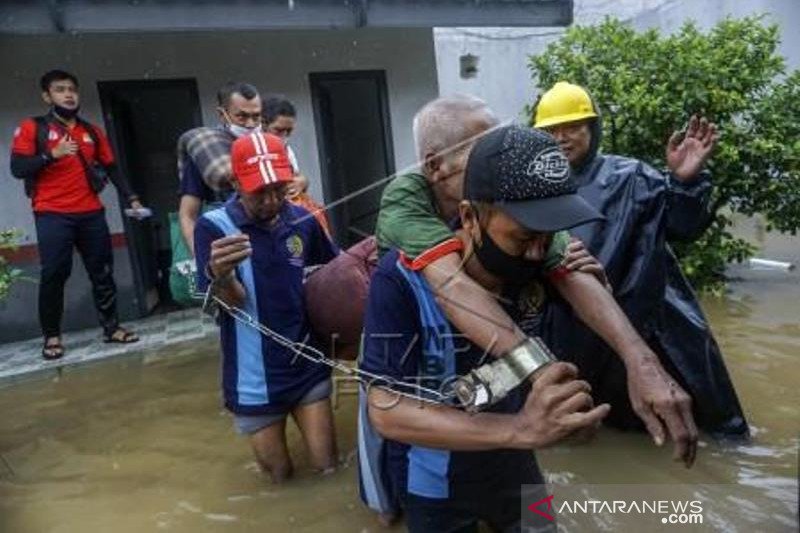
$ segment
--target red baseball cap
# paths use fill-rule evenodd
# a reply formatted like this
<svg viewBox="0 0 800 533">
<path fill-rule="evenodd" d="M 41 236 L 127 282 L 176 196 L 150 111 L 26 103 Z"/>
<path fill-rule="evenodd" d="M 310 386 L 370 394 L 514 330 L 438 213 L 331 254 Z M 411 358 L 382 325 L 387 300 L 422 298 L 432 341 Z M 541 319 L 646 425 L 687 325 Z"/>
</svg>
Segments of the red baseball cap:
<svg viewBox="0 0 800 533">
<path fill-rule="evenodd" d="M 294 172 L 286 146 L 279 136 L 259 131 L 239 138 L 234 142 L 231 149 L 232 169 L 233 173 L 240 185 L 240 189 L 246 193 L 252 193 L 267 185 L 290 182 L 294 179 Z"/>
</svg>

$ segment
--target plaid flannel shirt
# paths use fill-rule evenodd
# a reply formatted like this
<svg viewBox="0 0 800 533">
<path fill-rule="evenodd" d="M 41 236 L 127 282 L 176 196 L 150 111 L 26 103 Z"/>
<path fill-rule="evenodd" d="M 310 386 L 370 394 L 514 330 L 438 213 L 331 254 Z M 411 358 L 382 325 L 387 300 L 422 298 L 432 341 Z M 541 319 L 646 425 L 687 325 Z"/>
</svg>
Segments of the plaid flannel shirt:
<svg viewBox="0 0 800 533">
<path fill-rule="evenodd" d="M 215 192 L 230 188 L 229 182 L 232 175 L 232 171 L 230 151 L 235 138 L 229 131 L 219 127 L 198 127 L 183 133 L 179 138 L 177 148 L 178 174 L 179 178 L 183 176 L 183 170 L 187 156 L 194 162 L 201 174 L 204 182 Z"/>
</svg>

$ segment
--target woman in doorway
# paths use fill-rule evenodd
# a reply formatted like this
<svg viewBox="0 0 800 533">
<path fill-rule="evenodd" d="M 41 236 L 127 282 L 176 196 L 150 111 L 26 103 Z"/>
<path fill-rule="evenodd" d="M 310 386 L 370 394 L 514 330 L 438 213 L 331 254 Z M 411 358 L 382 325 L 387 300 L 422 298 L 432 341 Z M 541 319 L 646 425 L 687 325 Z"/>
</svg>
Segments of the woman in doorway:
<svg viewBox="0 0 800 533">
<path fill-rule="evenodd" d="M 330 227 L 325 211 L 325 207 L 313 199 L 308 193 L 308 179 L 300 172 L 296 156 L 287 141 L 293 132 L 296 125 L 296 110 L 291 101 L 280 95 L 270 95 L 265 98 L 262 110 L 263 131 L 282 137 L 287 144 L 287 149 L 294 172 L 294 181 L 288 192 L 288 199 L 293 203 L 308 210 L 316 219 L 330 238 L 331 236 Z"/>
</svg>

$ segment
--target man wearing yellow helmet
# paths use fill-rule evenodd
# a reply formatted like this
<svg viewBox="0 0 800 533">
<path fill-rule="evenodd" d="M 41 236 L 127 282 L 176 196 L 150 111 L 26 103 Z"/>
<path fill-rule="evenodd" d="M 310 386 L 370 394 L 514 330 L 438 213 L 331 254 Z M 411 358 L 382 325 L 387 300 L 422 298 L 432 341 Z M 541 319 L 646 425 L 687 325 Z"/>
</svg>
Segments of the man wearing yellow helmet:
<svg viewBox="0 0 800 533">
<path fill-rule="evenodd" d="M 699 237 L 714 218 L 709 206 L 711 191 L 709 173 L 704 168 L 719 139 L 716 126 L 704 118 L 692 117 L 685 132 L 673 134 L 667 145 L 666 159 L 669 170 L 666 176 L 639 160 L 599 152 L 602 131 L 598 107 L 584 87 L 561 81 L 543 94 L 536 108 L 535 126 L 551 133 L 568 159 L 582 196 L 605 215 L 606 219 L 571 230 L 604 265 L 618 302 L 640 334 L 659 357 L 663 365 L 692 397 L 695 416 L 701 428 L 718 435 L 747 436 L 748 427 L 719 350 L 694 293 L 681 271 L 667 240 L 691 241 Z M 608 422 L 626 428 L 641 426 L 642 417 L 649 430 L 654 421 L 642 416 L 642 406 L 631 406 L 626 393 L 626 369 L 606 346 L 575 318 L 566 306 L 555 305 L 550 307 L 543 325 L 545 339 L 561 358 L 577 362 L 583 377 L 593 384 L 597 402 L 609 402 L 613 407 Z M 561 336 L 546 332 L 575 331 L 566 343 Z"/>
</svg>

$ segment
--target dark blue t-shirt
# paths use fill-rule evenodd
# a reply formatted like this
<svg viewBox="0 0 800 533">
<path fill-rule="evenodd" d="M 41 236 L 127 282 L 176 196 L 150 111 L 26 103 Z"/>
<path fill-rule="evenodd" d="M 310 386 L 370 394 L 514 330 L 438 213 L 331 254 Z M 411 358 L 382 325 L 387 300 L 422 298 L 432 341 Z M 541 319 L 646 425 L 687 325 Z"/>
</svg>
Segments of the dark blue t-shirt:
<svg viewBox="0 0 800 533">
<path fill-rule="evenodd" d="M 293 342 L 307 342 L 310 332 L 304 301 L 303 282 L 303 267 L 326 263 L 337 255 L 338 251 L 314 218 L 302 208 L 284 201 L 277 223 L 272 226 L 249 220 L 238 197 L 232 197 L 223 207 L 204 213 L 195 227 L 195 248 L 198 273 L 198 290 L 206 291 L 210 281 L 205 274 L 209 259 L 211 242 L 224 236 L 242 233 L 249 235 L 253 254 L 237 266 L 236 276 L 245 288 L 247 296 L 242 309 L 263 324 Z M 223 361 L 222 383 L 226 407 L 238 415 L 256 415 L 283 412 L 294 405 L 315 385 L 330 376 L 330 368 L 323 364 L 311 362 L 223 312 L 220 321 Z"/>
<path fill-rule="evenodd" d="M 398 251 L 390 251 L 381 260 L 371 280 L 365 318 L 363 351 L 360 368 L 405 383 L 420 383 L 426 387 L 436 389 L 457 375 L 463 375 L 491 359 L 458 332 L 447 320 L 421 274 L 407 269 L 398 259 Z M 371 479 L 388 481 L 392 491 L 401 498 L 407 493 L 426 498 L 456 500 L 486 497 L 495 489 L 517 489 L 522 483 L 540 483 L 541 479 L 532 451 L 502 449 L 474 452 L 453 451 L 428 448 L 386 440 L 381 471 L 372 473 Z M 491 412 L 516 413 L 520 409 L 530 388 L 525 385 L 491 408 Z"/>
<path fill-rule="evenodd" d="M 233 188 L 219 191 L 215 191 L 205 183 L 199 170 L 193 160 L 187 157 L 184 162 L 182 169 L 182 176 L 180 176 L 179 191 L 179 196 L 189 195 L 201 199 L 204 203 L 211 204 L 215 204 L 224 202 L 229 199 L 233 192 Z"/>
</svg>

